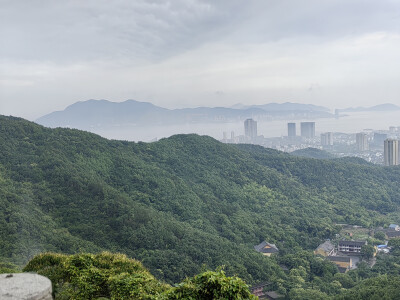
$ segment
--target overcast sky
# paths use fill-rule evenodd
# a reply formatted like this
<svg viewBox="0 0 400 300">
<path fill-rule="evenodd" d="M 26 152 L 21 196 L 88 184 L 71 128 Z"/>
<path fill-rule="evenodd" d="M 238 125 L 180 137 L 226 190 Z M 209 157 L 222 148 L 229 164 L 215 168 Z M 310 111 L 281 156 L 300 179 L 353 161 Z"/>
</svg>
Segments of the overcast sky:
<svg viewBox="0 0 400 300">
<path fill-rule="evenodd" d="M 389 102 L 400 105 L 400 1 L 396 0 L 287 0 L 212 0 L 208 1 L 192 0 L 151 1 L 139 0 L 0 0 L 0 114 L 21 116 L 32 120 L 51 111 L 60 110 L 75 102 L 90 99 L 107 99 L 113 101 L 132 99 L 151 102 L 167 108 L 205 106 L 230 106 L 237 103 L 258 104 L 273 102 L 292 102 L 317 104 L 331 108 L 377 104 Z"/>
</svg>

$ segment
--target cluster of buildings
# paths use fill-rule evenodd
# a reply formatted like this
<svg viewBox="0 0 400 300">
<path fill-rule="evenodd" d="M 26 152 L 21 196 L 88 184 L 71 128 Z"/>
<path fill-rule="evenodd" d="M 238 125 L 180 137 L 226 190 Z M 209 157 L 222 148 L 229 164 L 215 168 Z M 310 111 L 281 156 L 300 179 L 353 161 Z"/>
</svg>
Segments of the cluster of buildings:
<svg viewBox="0 0 400 300">
<path fill-rule="evenodd" d="M 332 242 L 328 240 L 318 246 L 314 251 L 314 255 L 320 255 L 324 257 L 336 265 L 341 273 L 344 273 L 351 269 L 357 268 L 355 263 L 359 261 L 359 257 L 362 253 L 361 249 L 365 245 L 367 245 L 367 241 L 362 241 L 340 240 L 336 248 Z"/>
<path fill-rule="evenodd" d="M 399 139 L 389 138 L 387 134 L 378 132 L 374 132 L 372 142 L 375 146 L 379 146 L 383 145 L 383 162 L 385 166 L 400 165 L 399 156 L 400 158 L 399 151 Z M 367 133 L 356 133 L 356 143 L 357 151 L 361 152 L 370 151 L 370 144 L 369 139 Z M 391 131 L 393 132 L 393 128 Z"/>
<path fill-rule="evenodd" d="M 223 132 L 223 138 L 222 142 L 227 143 L 256 143 L 259 139 L 257 131 L 257 122 L 252 119 L 246 119 L 244 122 L 244 129 L 245 135 L 235 136 L 235 134 L 233 130 L 231 133 L 230 138 L 228 138 L 228 134 L 227 132 Z"/>
<path fill-rule="evenodd" d="M 264 137 L 258 135 L 257 128 L 257 121 L 250 119 L 246 119 L 244 122 L 244 136 L 235 136 L 235 133 L 232 131 L 229 139 L 227 132 L 223 132 L 223 138 L 222 142 L 229 143 L 257 143 L 261 141 Z M 301 138 L 311 139 L 315 138 L 315 122 L 301 122 L 300 124 Z M 297 138 L 296 129 L 296 123 L 288 123 L 288 138 Z"/>
<path fill-rule="evenodd" d="M 340 273 L 345 273 L 350 270 L 357 268 L 357 265 L 361 260 L 363 253 L 363 247 L 369 243 L 365 240 L 350 240 L 342 238 L 334 243 L 330 240 L 327 240 L 321 244 L 314 250 L 314 254 L 322 257 L 336 265 Z M 391 251 L 387 244 L 387 239 L 400 238 L 400 226 L 396 224 L 391 224 L 386 228 L 380 227 L 371 232 L 382 232 L 385 234 L 386 244 L 374 246 L 374 257 L 378 252 L 387 254 Z M 280 299 L 284 297 L 275 291 L 272 291 L 273 285 L 269 282 L 262 282 L 250 288 L 252 293 L 262 299 Z M 280 253 L 276 245 L 263 240 L 260 244 L 254 246 L 254 250 L 265 256 L 269 256 Z M 338 224 L 353 228 L 362 229 L 362 227 L 354 225 Z M 352 237 L 354 233 L 350 232 L 345 232 L 345 235 Z M 284 271 L 288 271 L 287 267 L 280 265 L 280 266 Z M 338 234 L 337 237 L 341 235 Z"/>
<path fill-rule="evenodd" d="M 298 124 L 291 122 L 287 123 L 287 136 L 272 138 L 264 138 L 264 136 L 258 134 L 257 121 L 248 118 L 244 122 L 244 135 L 235 136 L 233 130 L 228 138 L 228 132 L 224 132 L 222 142 L 227 143 L 246 143 L 257 144 L 265 147 L 272 148 L 282 151 L 289 152 L 310 147 L 325 150 L 333 154 L 338 157 L 349 156 L 354 156 L 362 158 L 370 162 L 378 164 L 383 164 L 387 166 L 400 165 L 400 149 L 399 145 L 400 133 L 400 127 L 391 126 L 388 131 L 374 131 L 370 129 L 354 134 L 349 134 L 333 132 L 325 132 L 320 134 L 320 136 L 316 136 L 316 122 L 300 122 L 300 135 L 297 135 L 297 128 Z"/>
<path fill-rule="evenodd" d="M 315 137 L 315 122 L 301 122 L 300 125 L 300 131 L 301 137 L 308 138 L 310 139 Z M 288 137 L 291 138 L 296 137 L 296 123 L 288 123 Z"/>
</svg>

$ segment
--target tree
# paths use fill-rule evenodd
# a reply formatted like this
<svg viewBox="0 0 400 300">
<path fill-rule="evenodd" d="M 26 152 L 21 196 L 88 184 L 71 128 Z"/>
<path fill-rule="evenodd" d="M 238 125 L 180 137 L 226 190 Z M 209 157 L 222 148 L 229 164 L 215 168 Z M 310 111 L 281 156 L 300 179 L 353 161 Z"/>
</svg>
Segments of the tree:
<svg viewBox="0 0 400 300">
<path fill-rule="evenodd" d="M 170 290 L 166 293 L 167 299 L 240 299 L 256 299 L 256 297 L 250 293 L 248 286 L 246 285 L 244 281 L 237 277 L 227 277 L 223 271 L 219 270 L 220 271 L 207 271 L 195 276 L 192 278 L 188 278 L 178 285 Z"/>
<path fill-rule="evenodd" d="M 23 271 L 28 272 L 36 272 L 49 278 L 52 282 L 56 299 L 95 299 L 100 297 L 104 297 L 114 299 L 153 299 L 161 294 L 169 288 L 169 286 L 158 281 L 143 266 L 140 262 L 129 258 L 122 254 L 114 254 L 107 252 L 103 252 L 99 254 L 92 254 L 84 253 L 72 255 L 66 255 L 50 253 L 45 253 L 35 256 L 27 265 Z"/>
<path fill-rule="evenodd" d="M 391 248 L 391 254 L 393 254 L 395 256 L 400 256 L 400 240 L 399 238 L 395 238 L 390 240 L 389 239 L 388 246 L 392 247 Z"/>
<path fill-rule="evenodd" d="M 227 277 L 223 270 L 203 272 L 191 278 L 187 278 L 181 283 L 173 287 L 163 283 L 154 278 L 140 262 L 129 258 L 122 254 L 113 254 L 106 251 L 99 254 L 92 254 L 84 253 L 72 255 L 66 255 L 50 253 L 45 253 L 35 256 L 23 270 L 27 272 L 34 271 L 49 278 L 52 282 L 56 299 L 95 299 L 103 297 L 114 300 L 119 299 L 231 299 L 257 299 L 250 292 L 248 285 L 237 276 Z"/>
<path fill-rule="evenodd" d="M 305 299 L 314 300 L 324 300 L 329 299 L 328 295 L 320 291 L 311 289 L 295 288 L 291 290 L 289 294 L 289 298 L 292 300 L 301 300 Z"/>
<path fill-rule="evenodd" d="M 346 291 L 341 295 L 340 295 L 335 299 L 346 300 L 352 300 L 375 299 L 400 299 L 400 290 L 398 287 L 400 284 L 400 277 L 394 276 L 381 275 L 376 277 L 361 281 L 358 285 L 353 288 Z"/>
<path fill-rule="evenodd" d="M 386 237 L 384 233 L 385 232 L 379 231 L 374 234 L 374 238 L 378 239 L 379 240 L 385 240 Z"/>
<path fill-rule="evenodd" d="M 368 245 L 363 245 L 361 248 L 361 254 L 363 258 L 368 260 L 372 258 L 373 257 L 375 252 L 375 248 L 371 245 L 367 244 Z"/>
<path fill-rule="evenodd" d="M 389 240 L 388 245 L 388 246 L 392 247 L 392 250 L 399 250 L 400 248 L 400 239 L 398 238 L 393 239 Z"/>
</svg>

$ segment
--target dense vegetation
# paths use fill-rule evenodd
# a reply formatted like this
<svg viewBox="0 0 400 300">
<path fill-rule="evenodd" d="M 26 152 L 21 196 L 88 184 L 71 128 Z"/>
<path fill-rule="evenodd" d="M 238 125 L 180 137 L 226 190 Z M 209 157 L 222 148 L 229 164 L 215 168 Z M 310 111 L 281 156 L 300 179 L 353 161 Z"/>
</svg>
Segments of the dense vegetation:
<svg viewBox="0 0 400 300">
<path fill-rule="evenodd" d="M 331 159 L 335 157 L 334 155 L 328 152 L 327 151 L 309 147 L 309 148 L 302 149 L 296 150 L 290 153 L 291 154 L 295 156 L 303 157 L 307 158 L 324 159 Z"/>
<path fill-rule="evenodd" d="M 87 254 L 64 255 L 51 253 L 41 254 L 33 258 L 23 270 L 29 272 L 36 272 L 49 278 L 52 282 L 55 299 L 113 299 L 117 300 L 130 299 L 156 299 L 160 300 L 177 299 L 255 299 L 251 294 L 248 287 L 239 277 L 227 277 L 222 270 L 204 272 L 191 278 L 187 278 L 180 284 L 172 287 L 157 280 L 136 260 L 128 259 L 125 255 L 103 252 L 97 255 Z"/>
<path fill-rule="evenodd" d="M 169 283 L 180 282 L 186 277 L 223 265 L 228 276 L 236 274 L 249 283 L 269 280 L 273 288 L 295 299 L 305 293 L 320 293 L 324 296 L 341 294 L 366 278 L 373 278 L 388 271 L 368 270 L 369 274 L 339 275 L 333 265 L 313 256 L 310 251 L 327 238 L 332 238 L 339 229 L 336 223 L 358 224 L 366 227 L 379 226 L 398 221 L 400 198 L 400 167 L 388 168 L 346 160 L 319 160 L 297 157 L 252 145 L 225 145 L 211 138 L 194 135 L 179 135 L 150 144 L 107 140 L 90 133 L 68 129 L 49 129 L 18 118 L 0 116 L 0 261 L 23 265 L 36 254 L 47 251 L 66 253 L 117 251 L 142 261 L 156 278 Z M 279 256 L 267 258 L 254 251 L 253 246 L 264 240 L 275 243 L 280 250 Z M 286 274 L 280 267 L 280 263 L 290 268 Z"/>
</svg>

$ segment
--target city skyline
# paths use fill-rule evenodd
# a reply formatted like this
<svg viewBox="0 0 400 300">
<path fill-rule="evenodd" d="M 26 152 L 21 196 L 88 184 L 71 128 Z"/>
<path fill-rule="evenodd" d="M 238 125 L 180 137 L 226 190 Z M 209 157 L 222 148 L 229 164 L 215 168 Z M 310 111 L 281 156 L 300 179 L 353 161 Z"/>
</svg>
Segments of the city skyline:
<svg viewBox="0 0 400 300">
<path fill-rule="evenodd" d="M 333 131 L 323 132 L 319 135 L 315 134 L 318 123 L 314 122 L 300 122 L 300 135 L 297 135 L 295 131 L 297 123 L 293 122 L 286 123 L 286 134 L 279 137 L 266 137 L 261 134 L 252 134 L 253 128 L 257 129 L 257 122 L 251 119 L 248 119 L 243 122 L 244 128 L 244 135 L 241 130 L 236 135 L 232 130 L 230 139 L 228 136 L 228 132 L 224 131 L 221 142 L 235 144 L 245 144 L 250 143 L 277 150 L 291 153 L 297 156 L 302 156 L 320 159 L 325 159 L 345 157 L 354 157 L 361 158 L 371 163 L 382 165 L 391 166 L 400 164 L 400 149 L 398 145 L 400 140 L 400 126 L 390 126 L 384 130 L 380 129 L 366 129 L 361 132 L 345 133 L 336 131 L 333 127 Z"/>
</svg>

